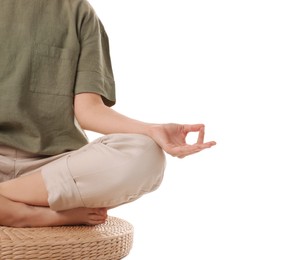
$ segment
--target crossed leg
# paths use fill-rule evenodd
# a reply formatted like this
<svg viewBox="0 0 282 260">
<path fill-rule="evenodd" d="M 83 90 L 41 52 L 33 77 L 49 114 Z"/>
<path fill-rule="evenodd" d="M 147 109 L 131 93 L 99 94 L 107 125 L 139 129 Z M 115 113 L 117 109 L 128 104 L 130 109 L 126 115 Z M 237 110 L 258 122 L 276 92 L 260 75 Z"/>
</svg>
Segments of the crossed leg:
<svg viewBox="0 0 282 260">
<path fill-rule="evenodd" d="M 70 225 L 79 225 L 77 224 L 94 225 L 104 223 L 107 217 L 107 210 L 104 208 L 78 208 L 57 212 L 50 209 L 47 198 L 49 197 L 40 171 L 38 172 L 8 181 L 0 183 L 0 225 L 19 227 L 34 227 L 47 226 Z"/>
<path fill-rule="evenodd" d="M 153 191 L 158 188 L 162 180 L 165 166 L 165 155 L 159 146 L 149 137 L 142 135 L 115 134 L 102 137 L 63 159 L 54 161 L 43 168 L 42 173 L 38 171 L 15 179 L 0 183 L 0 225 L 26 227 L 84 224 L 93 225 L 105 222 L 107 215 L 107 210 L 104 205 L 111 208 L 137 199 L 146 193 Z M 53 211 L 56 207 L 60 210 L 60 205 L 69 203 L 65 209 L 72 205 L 73 199 L 82 196 L 78 199 L 83 199 L 83 203 L 89 208 L 77 208 L 62 211 Z M 54 196 L 49 195 L 49 202 L 53 198 L 52 210 L 49 206 L 47 188 L 51 186 L 56 193 L 57 185 L 62 189 Z M 64 188 L 68 191 L 76 191 L 70 187 L 72 184 L 76 186 L 78 194 L 74 193 L 64 194 Z M 72 169 L 68 176 L 64 174 L 68 169 Z M 45 178 L 48 174 L 49 178 L 47 183 Z"/>
</svg>

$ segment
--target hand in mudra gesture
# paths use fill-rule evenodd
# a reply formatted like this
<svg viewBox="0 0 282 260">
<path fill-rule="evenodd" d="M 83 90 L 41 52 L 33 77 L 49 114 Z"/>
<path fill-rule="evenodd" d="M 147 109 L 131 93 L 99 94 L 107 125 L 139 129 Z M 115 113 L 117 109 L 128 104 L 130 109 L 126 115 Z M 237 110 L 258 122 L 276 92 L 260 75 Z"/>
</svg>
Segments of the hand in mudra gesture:
<svg viewBox="0 0 282 260">
<path fill-rule="evenodd" d="M 215 141 L 204 142 L 205 128 L 204 124 L 195 124 L 191 125 L 187 124 L 159 124 L 161 125 L 156 125 L 152 128 L 151 132 L 151 136 L 160 146 L 165 152 L 175 157 L 182 158 L 192 154 L 197 153 L 205 149 L 216 145 Z M 191 132 L 198 132 L 198 138 L 196 143 L 190 144 L 186 143 L 186 136 Z"/>
</svg>

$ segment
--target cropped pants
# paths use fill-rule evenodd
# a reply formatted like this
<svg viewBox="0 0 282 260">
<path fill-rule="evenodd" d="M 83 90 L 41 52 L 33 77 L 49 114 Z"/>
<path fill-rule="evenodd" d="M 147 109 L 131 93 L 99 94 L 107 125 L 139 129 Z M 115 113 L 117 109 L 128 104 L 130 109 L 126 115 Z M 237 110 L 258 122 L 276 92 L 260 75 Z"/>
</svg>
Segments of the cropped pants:
<svg viewBox="0 0 282 260">
<path fill-rule="evenodd" d="M 153 191 L 157 189 L 161 183 L 165 167 L 165 156 L 161 148 L 151 139 L 145 135 L 131 134 L 112 134 L 101 137 L 81 148 L 77 150 L 50 157 L 42 157 L 12 148 L 0 145 L 0 182 L 26 175 L 40 170 L 48 192 L 48 202 L 51 209 L 58 211 L 79 207 L 98 208 L 102 207 L 111 208 L 133 201 L 145 194 Z M 29 184 L 31 189 L 33 184 Z"/>
</svg>

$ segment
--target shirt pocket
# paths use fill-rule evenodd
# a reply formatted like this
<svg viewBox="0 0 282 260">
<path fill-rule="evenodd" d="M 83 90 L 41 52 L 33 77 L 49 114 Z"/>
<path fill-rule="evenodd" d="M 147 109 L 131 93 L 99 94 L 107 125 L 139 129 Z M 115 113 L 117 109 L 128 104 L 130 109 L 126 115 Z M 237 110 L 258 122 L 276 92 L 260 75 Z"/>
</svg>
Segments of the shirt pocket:
<svg viewBox="0 0 282 260">
<path fill-rule="evenodd" d="M 37 93 L 48 94 L 52 95 L 73 96 L 77 65 L 78 57 L 79 54 L 78 51 L 52 46 L 45 44 L 37 43 L 34 47 L 33 52 L 31 70 L 31 74 L 30 91 Z"/>
</svg>

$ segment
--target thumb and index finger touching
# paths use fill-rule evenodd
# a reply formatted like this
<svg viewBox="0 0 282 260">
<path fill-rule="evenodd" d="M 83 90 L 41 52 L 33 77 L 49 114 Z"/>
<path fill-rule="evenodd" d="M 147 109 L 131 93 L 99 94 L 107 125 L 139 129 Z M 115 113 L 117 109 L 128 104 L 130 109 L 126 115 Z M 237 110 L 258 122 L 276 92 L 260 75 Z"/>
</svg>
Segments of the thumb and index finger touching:
<svg viewBox="0 0 282 260">
<path fill-rule="evenodd" d="M 210 147 L 216 144 L 216 142 L 212 141 L 205 143 L 204 144 L 205 130 L 205 125 L 203 124 L 194 124 L 190 125 L 186 124 L 185 126 L 184 124 L 184 130 L 186 135 L 190 132 L 199 132 L 196 144 L 199 145 L 209 146 Z"/>
</svg>

